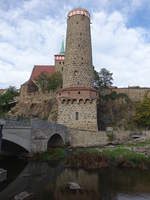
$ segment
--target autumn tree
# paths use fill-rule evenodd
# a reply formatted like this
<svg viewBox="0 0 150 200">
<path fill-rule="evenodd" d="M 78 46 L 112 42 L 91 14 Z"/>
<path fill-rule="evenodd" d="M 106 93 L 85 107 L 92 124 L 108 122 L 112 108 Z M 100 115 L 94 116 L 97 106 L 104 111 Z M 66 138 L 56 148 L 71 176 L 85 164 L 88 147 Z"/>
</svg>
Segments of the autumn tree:
<svg viewBox="0 0 150 200">
<path fill-rule="evenodd" d="M 143 100 L 141 102 L 137 103 L 135 112 L 134 119 L 135 122 L 138 127 L 150 129 L 150 98 L 146 96 L 145 96 Z"/>
</svg>

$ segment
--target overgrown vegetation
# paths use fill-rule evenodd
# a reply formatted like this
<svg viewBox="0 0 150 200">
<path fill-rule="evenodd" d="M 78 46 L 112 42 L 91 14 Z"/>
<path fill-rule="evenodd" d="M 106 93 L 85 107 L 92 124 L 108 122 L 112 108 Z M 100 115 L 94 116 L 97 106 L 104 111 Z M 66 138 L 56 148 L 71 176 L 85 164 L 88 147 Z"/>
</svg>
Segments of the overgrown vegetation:
<svg viewBox="0 0 150 200">
<path fill-rule="evenodd" d="M 61 88 L 62 86 L 62 74 L 60 72 L 56 72 L 54 73 L 50 76 L 46 74 L 43 73 L 40 75 L 39 76 L 36 80 L 36 83 L 39 88 L 42 92 L 51 91 L 51 90 L 54 91 L 58 88 Z"/>
<path fill-rule="evenodd" d="M 1 95 L 0 96 L 0 116 L 5 116 L 8 111 L 10 110 L 13 105 L 13 103 L 15 99 L 15 97 L 19 95 L 19 94 L 16 88 L 11 86 L 5 91 L 7 92 L 5 92 Z"/>
<path fill-rule="evenodd" d="M 81 168 L 92 169 L 106 167 L 113 167 L 111 166 L 118 167 L 128 167 L 132 168 L 149 169 L 150 167 L 150 157 L 143 154 L 132 151 L 125 147 L 123 147 L 107 148 L 109 147 L 101 149 L 97 148 L 93 148 L 79 149 L 74 150 L 73 154 L 67 159 L 66 164 L 69 167 Z"/>
<path fill-rule="evenodd" d="M 50 148 L 52 149 L 48 149 L 48 151 L 41 153 L 36 153 L 33 157 L 32 159 L 34 160 L 45 161 L 55 161 L 55 160 L 57 161 L 63 159 L 65 156 L 65 149 L 63 148 Z"/>
<path fill-rule="evenodd" d="M 150 129 L 150 98 L 146 96 L 145 96 L 142 101 L 137 103 L 134 116 L 134 120 L 137 126 L 141 128 Z"/>
<path fill-rule="evenodd" d="M 135 164 L 140 164 L 142 162 L 148 162 L 146 161 L 150 162 L 150 158 L 145 156 L 144 154 L 137 153 L 128 149 L 124 147 L 125 148 L 121 147 L 117 147 L 115 148 L 109 148 L 105 150 L 103 150 L 102 155 L 106 157 L 105 158 L 109 159 L 113 161 L 114 161 L 118 162 L 123 161 L 121 162 L 126 161 L 130 162 L 131 161 Z"/>
<path fill-rule="evenodd" d="M 100 126 L 100 129 L 105 130 L 106 127 L 120 128 L 127 129 L 134 129 L 135 125 L 134 120 L 133 122 L 133 117 L 135 106 L 133 102 L 129 99 L 127 95 L 123 93 L 119 93 L 119 94 L 114 91 L 107 94 L 100 93 L 100 99 L 98 107 L 98 122 Z"/>
<path fill-rule="evenodd" d="M 135 124 L 133 118 L 135 107 L 135 105 L 129 98 L 126 93 L 118 93 L 112 90 L 111 89 L 113 82 L 113 73 L 104 68 L 103 68 L 99 71 L 101 72 L 94 71 L 94 83 L 97 90 L 99 90 L 99 94 L 100 100 L 98 106 L 98 122 L 99 128 L 100 130 L 104 130 L 109 126 L 114 128 L 125 129 L 133 129 L 135 128 Z"/>
</svg>

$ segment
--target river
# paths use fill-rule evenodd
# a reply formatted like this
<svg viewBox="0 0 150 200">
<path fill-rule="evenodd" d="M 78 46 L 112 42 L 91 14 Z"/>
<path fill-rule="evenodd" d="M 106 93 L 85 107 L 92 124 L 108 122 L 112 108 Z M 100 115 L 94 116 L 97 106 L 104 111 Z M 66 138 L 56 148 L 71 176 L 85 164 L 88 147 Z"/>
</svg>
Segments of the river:
<svg viewBox="0 0 150 200">
<path fill-rule="evenodd" d="M 59 163 L 35 162 L 28 162 L 14 158 L 4 158 L 0 160 L 0 168 L 4 168 L 8 170 L 8 175 L 7 180 L 0 184 L 0 200 L 7 200 L 14 199 L 14 196 L 24 191 L 26 191 L 33 194 L 32 200 L 96 200 L 150 200 L 150 175 L 149 171 L 143 171 L 132 169 L 103 169 L 92 171 L 86 171 L 82 169 L 70 169 L 64 168 L 63 162 Z M 66 189 L 67 182 L 78 182 L 83 189 L 79 192 L 72 192 Z"/>
</svg>

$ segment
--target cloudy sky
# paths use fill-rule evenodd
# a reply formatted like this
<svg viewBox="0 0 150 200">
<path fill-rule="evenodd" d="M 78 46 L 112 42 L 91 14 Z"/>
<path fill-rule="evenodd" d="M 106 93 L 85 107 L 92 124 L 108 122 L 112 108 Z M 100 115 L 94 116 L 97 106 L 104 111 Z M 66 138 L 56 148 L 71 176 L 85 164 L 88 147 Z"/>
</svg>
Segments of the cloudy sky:
<svg viewBox="0 0 150 200">
<path fill-rule="evenodd" d="M 66 16 L 69 10 L 76 7 L 83 7 L 88 9 L 91 14 L 91 28 L 92 36 L 93 58 L 93 63 L 97 71 L 104 67 L 113 72 L 114 84 L 121 87 L 126 86 L 133 86 L 137 85 L 150 87 L 150 0 L 0 0 L 0 88 L 5 88 L 11 85 L 18 87 L 27 80 L 29 79 L 34 64 L 54 64 L 54 59 L 53 55 L 59 52 L 62 39 L 66 32 Z"/>
</svg>

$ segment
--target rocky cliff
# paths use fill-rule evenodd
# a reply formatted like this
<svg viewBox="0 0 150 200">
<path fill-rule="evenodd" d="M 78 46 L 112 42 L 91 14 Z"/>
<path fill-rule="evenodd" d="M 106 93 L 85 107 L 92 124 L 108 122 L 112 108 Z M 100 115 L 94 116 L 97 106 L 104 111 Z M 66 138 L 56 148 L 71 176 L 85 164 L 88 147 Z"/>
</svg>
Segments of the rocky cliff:
<svg viewBox="0 0 150 200">
<path fill-rule="evenodd" d="M 38 92 L 30 94 L 29 94 L 23 98 L 22 98 L 21 94 L 19 98 L 18 97 L 18 102 L 14 108 L 13 107 L 9 113 L 10 116 L 20 117 L 29 118 L 37 117 L 41 119 L 47 119 L 50 121 L 56 121 L 57 119 L 57 110 L 58 110 L 57 106 L 57 102 L 55 97 L 55 93 L 47 93 Z"/>
</svg>

